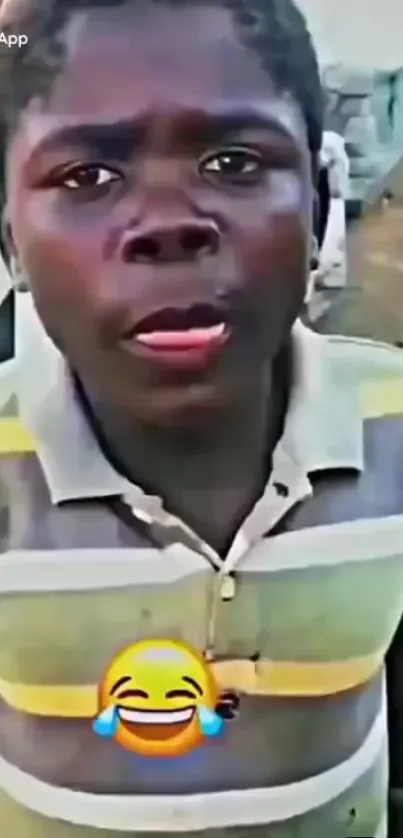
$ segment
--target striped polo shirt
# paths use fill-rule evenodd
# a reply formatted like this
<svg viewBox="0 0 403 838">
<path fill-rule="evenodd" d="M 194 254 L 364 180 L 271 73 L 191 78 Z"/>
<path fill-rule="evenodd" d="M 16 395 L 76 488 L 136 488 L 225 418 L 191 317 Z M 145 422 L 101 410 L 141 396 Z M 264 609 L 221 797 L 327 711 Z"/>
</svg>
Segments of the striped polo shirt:
<svg viewBox="0 0 403 838">
<path fill-rule="evenodd" d="M 1 566 L 0 586 L 0 832 L 8 838 L 110 838 L 150 834 L 218 838 L 386 838 L 387 740 L 383 660 L 403 610 L 403 479 L 403 377 L 403 353 L 397 349 L 354 339 L 318 336 L 297 323 L 294 330 L 295 376 L 283 436 L 274 452 L 273 471 L 266 490 L 241 527 L 224 561 L 180 520 L 167 513 L 161 498 L 151 497 L 121 477 L 104 458 L 77 403 L 64 361 L 47 341 L 27 295 L 19 301 L 16 360 L 5 365 L 1 377 L 0 466 Z M 237 716 L 226 724 L 223 736 L 181 756 L 158 758 L 131 753 L 112 738 L 98 737 L 93 729 L 101 680 L 115 654 L 129 645 L 146 638 L 173 638 L 209 655 L 209 666 L 220 689 L 235 692 L 240 698 Z"/>
</svg>

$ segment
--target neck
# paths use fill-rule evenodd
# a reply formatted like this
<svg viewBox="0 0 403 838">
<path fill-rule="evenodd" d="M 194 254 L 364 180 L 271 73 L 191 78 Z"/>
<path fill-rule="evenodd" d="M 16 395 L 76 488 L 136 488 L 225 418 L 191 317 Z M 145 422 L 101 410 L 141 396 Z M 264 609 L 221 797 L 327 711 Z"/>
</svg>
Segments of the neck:
<svg viewBox="0 0 403 838">
<path fill-rule="evenodd" d="M 276 363 L 256 392 L 253 399 L 244 400 L 239 406 L 216 418 L 212 426 L 194 429 L 151 428 L 131 423 L 129 427 L 109 410 L 92 404 L 87 394 L 84 398 L 89 417 L 105 454 L 115 467 L 132 482 L 140 486 L 148 493 L 162 497 L 168 511 L 179 517 L 212 547 L 222 554 L 227 551 L 241 523 L 263 492 L 271 470 L 271 455 L 281 433 L 287 401 L 289 376 L 289 351 Z"/>
</svg>

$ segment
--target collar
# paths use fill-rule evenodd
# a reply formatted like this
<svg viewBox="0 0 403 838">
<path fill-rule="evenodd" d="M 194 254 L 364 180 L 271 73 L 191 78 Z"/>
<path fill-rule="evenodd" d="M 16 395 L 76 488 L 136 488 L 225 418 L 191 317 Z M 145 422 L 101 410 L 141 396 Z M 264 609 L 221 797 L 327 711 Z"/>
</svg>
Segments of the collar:
<svg viewBox="0 0 403 838">
<path fill-rule="evenodd" d="M 64 360 L 47 337 L 35 311 L 30 293 L 17 296 L 16 329 L 17 392 L 21 419 L 36 440 L 37 451 L 54 504 L 70 500 L 120 495 L 143 496 L 143 492 L 117 473 L 102 453 L 75 396 Z M 290 465 L 306 475 L 317 471 L 342 468 L 363 469 L 363 428 L 356 386 L 348 387 L 337 373 L 337 349 L 329 338 L 314 333 L 297 321 L 292 336 L 295 357 L 294 378 L 283 436 L 275 450 L 273 463 L 284 470 Z"/>
</svg>

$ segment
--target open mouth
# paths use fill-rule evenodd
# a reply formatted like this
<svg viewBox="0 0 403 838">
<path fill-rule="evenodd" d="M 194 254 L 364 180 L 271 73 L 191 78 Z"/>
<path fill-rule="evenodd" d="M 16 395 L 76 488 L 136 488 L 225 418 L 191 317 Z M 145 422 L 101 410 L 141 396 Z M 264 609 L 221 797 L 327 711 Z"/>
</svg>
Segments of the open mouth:
<svg viewBox="0 0 403 838">
<path fill-rule="evenodd" d="M 172 738 L 185 730 L 194 717 L 195 711 L 195 706 L 190 706 L 173 710 L 144 710 L 136 708 L 128 708 L 119 706 L 118 711 L 121 724 L 140 738 L 160 740 Z"/>
<path fill-rule="evenodd" d="M 127 337 L 126 339 L 154 352 L 171 352 L 169 353 L 203 350 L 222 345 L 229 333 L 229 328 L 223 317 L 223 312 L 216 307 L 206 304 L 200 304 L 185 308 L 165 308 L 157 311 L 140 321 Z"/>
</svg>

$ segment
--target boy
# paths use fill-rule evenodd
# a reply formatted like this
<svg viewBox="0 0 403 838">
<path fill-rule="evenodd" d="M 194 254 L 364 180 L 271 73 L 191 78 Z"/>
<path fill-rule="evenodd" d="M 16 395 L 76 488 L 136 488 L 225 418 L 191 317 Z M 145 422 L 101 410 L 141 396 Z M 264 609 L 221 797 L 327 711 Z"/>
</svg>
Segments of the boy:
<svg viewBox="0 0 403 838">
<path fill-rule="evenodd" d="M 1 429 L 2 556 L 0 627 L 0 826 L 6 838 L 95 838 L 152 833 L 317 838 L 386 837 L 387 743 L 382 661 L 401 615 L 403 600 L 403 471 L 398 454 L 402 439 L 402 363 L 400 351 L 349 340 L 320 338 L 299 325 L 309 273 L 315 186 L 322 133 L 321 92 L 316 57 L 302 16 L 289 0 L 130 0 L 126 2 L 49 0 L 6 5 L 4 29 L 28 35 L 28 46 L 1 53 L 6 139 L 4 237 L 17 288 L 17 330 L 15 390 L 10 389 L 9 366 L 2 401 L 12 415 L 17 397 L 20 426 L 9 415 Z"/>
</svg>

